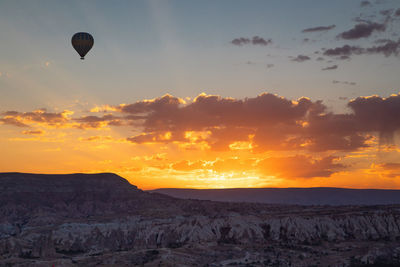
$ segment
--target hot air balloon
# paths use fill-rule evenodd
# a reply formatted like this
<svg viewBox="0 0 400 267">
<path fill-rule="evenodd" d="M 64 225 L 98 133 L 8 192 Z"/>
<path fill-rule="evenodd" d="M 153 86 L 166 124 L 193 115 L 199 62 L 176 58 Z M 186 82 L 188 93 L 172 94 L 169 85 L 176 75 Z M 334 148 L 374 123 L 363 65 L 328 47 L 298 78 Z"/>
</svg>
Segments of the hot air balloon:
<svg viewBox="0 0 400 267">
<path fill-rule="evenodd" d="M 81 57 L 81 60 L 83 60 L 86 54 L 89 52 L 93 45 L 94 41 L 93 37 L 89 33 L 83 32 L 79 32 L 74 34 L 71 40 L 72 45 Z"/>
</svg>

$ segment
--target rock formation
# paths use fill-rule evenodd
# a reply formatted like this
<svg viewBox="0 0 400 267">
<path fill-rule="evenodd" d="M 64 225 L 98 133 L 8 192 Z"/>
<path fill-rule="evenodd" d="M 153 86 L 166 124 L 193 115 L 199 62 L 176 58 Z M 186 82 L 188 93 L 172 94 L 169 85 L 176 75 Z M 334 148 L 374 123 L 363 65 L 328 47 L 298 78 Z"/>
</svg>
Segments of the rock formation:
<svg viewBox="0 0 400 267">
<path fill-rule="evenodd" d="M 52 264 L 66 266 L 77 264 L 86 266 L 105 265 L 192 266 L 196 264 L 202 266 L 246 265 L 255 266 L 277 265 L 281 266 L 340 265 L 348 266 L 377 263 L 400 264 L 400 206 L 315 206 L 273 205 L 249 203 L 229 203 L 194 200 L 182 200 L 155 193 L 143 192 L 115 174 L 37 175 L 33 174 L 3 173 L 0 177 L 0 265 L 42 266 Z"/>
</svg>

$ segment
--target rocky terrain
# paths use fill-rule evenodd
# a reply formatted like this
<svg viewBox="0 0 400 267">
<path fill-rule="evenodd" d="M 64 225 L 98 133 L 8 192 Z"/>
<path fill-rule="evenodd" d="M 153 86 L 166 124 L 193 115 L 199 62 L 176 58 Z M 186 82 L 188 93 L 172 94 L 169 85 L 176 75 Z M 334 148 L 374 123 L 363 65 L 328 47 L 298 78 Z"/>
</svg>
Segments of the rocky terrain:
<svg viewBox="0 0 400 267">
<path fill-rule="evenodd" d="M 147 266 L 376 266 L 398 266 L 400 262 L 400 205 L 370 206 L 307 206 L 246 203 L 234 203 L 176 199 L 162 194 L 143 192 L 115 174 L 42 175 L 14 173 L 0 173 L 0 266 L 130 266 L 134 265 Z"/>
</svg>

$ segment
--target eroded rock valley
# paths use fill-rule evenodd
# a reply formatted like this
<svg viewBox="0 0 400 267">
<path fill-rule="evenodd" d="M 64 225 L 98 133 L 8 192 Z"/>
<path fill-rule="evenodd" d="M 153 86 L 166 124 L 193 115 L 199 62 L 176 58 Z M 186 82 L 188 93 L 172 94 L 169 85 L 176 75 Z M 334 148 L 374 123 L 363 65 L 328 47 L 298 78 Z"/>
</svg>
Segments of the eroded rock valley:
<svg viewBox="0 0 400 267">
<path fill-rule="evenodd" d="M 115 174 L 42 175 L 13 173 L 2 173 L 0 177 L 0 266 L 93 266 L 101 265 L 130 266 L 134 265 L 155 266 L 358 266 L 373 265 L 398 266 L 400 262 L 400 205 L 375 206 L 306 206 L 247 203 L 229 203 L 200 200 L 183 200 L 156 193 L 143 192 Z"/>
</svg>

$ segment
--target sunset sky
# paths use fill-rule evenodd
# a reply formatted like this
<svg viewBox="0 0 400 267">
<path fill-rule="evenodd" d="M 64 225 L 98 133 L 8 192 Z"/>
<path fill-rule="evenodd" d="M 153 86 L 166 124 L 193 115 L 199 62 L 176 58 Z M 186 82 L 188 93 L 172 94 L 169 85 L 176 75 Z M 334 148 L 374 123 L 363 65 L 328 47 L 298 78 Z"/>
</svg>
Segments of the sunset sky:
<svg viewBox="0 0 400 267">
<path fill-rule="evenodd" d="M 380 0 L 358 1 L 353 0 L 317 1 L 312 0 L 250 1 L 227 0 L 179 1 L 165 0 L 122 1 L 1 0 L 0 8 L 0 172 L 70 173 L 81 172 L 115 172 L 144 190 L 165 187 L 200 188 L 272 187 L 299 187 L 400 188 L 400 1 Z M 71 36 L 77 32 L 90 32 L 94 38 L 94 46 L 83 62 L 71 46 Z"/>
</svg>

